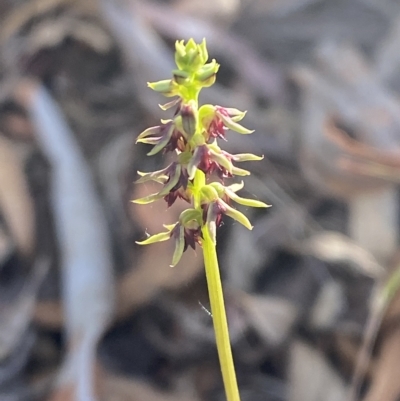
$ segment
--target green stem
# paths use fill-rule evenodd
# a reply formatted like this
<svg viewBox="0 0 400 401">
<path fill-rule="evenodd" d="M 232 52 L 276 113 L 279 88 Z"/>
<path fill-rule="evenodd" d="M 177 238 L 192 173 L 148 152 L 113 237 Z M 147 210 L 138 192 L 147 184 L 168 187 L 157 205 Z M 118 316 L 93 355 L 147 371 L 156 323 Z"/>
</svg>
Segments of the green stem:
<svg viewBox="0 0 400 401">
<path fill-rule="evenodd" d="M 206 275 L 212 315 L 218 353 L 227 401 L 240 401 L 240 397 L 236 377 L 229 336 L 227 320 L 224 303 L 222 287 L 216 250 L 215 246 L 209 234 L 207 227 L 203 227 L 203 240 L 202 242 Z"/>
</svg>

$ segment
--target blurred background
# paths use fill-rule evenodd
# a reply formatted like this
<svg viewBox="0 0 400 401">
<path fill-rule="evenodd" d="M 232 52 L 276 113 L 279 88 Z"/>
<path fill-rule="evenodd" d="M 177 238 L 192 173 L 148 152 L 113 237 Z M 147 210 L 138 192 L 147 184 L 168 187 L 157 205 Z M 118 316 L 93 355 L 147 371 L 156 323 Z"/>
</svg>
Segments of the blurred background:
<svg viewBox="0 0 400 401">
<path fill-rule="evenodd" d="M 174 245 L 168 242 L 139 248 L 134 242 L 162 230 L 162 224 L 173 224 L 184 205 L 178 202 L 168 210 L 163 201 L 142 207 L 129 202 L 155 190 L 151 184 L 134 185 L 138 172 L 162 168 L 167 161 L 160 156 L 146 157 L 146 145 L 135 145 L 135 138 L 144 129 L 169 116 L 157 107 L 164 99 L 148 89 L 145 83 L 171 77 L 175 39 L 206 38 L 210 56 L 221 64 L 216 85 L 203 91 L 201 101 L 249 111 L 243 123 L 256 132 L 251 137 L 228 133 L 227 152 L 264 154 L 264 160 L 247 166 L 253 174 L 245 180 L 247 195 L 274 205 L 269 210 L 244 209 L 255 227 L 251 232 L 227 219 L 219 231 L 218 246 L 232 343 L 242 401 L 396 401 L 400 395 L 400 296 L 396 295 L 399 284 L 400 78 L 400 2 L 392 0 L 28 0 L 1 0 L 0 5 L 0 401 L 162 401 L 221 401 L 225 400 L 217 357 L 201 253 L 189 250 L 176 268 L 169 267 Z"/>
</svg>

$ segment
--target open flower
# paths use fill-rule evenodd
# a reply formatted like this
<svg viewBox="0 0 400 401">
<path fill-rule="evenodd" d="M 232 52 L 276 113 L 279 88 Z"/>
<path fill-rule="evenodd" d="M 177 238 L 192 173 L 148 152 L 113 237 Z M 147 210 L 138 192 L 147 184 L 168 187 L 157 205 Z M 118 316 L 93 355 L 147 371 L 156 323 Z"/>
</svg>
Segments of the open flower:
<svg viewBox="0 0 400 401">
<path fill-rule="evenodd" d="M 143 143 L 147 144 L 154 145 L 153 149 L 148 153 L 149 157 L 158 153 L 162 150 L 166 151 L 173 151 L 177 149 L 183 151 L 185 148 L 187 141 L 185 133 L 177 128 L 177 121 L 173 120 L 162 120 L 162 125 L 152 127 L 147 129 L 140 134 L 137 139 L 135 143 Z"/>
<path fill-rule="evenodd" d="M 190 203 L 191 201 L 190 191 L 188 189 L 188 174 L 185 168 L 181 167 L 180 177 L 179 177 L 178 181 L 174 187 L 170 190 L 168 194 L 164 196 L 164 200 L 167 202 L 168 208 L 179 198 L 184 200 Z"/>
<path fill-rule="evenodd" d="M 207 204 L 203 204 L 203 214 L 205 218 L 205 224 L 209 231 L 212 240 L 216 244 L 216 230 L 220 225 L 222 221 L 222 215 L 226 215 L 237 221 L 243 225 L 251 231 L 253 227 L 249 220 L 244 214 L 233 208 L 230 205 L 220 198 L 217 199 Z"/>
<path fill-rule="evenodd" d="M 205 129 L 206 137 L 207 142 L 211 138 L 221 138 L 225 140 L 225 132 L 230 129 L 241 134 L 251 134 L 253 131 L 246 128 L 239 124 L 238 121 L 242 120 L 246 113 L 234 108 L 227 108 L 219 106 L 215 106 L 207 104 L 202 106 L 199 110 L 199 117 Z"/>
<path fill-rule="evenodd" d="M 168 231 L 153 235 L 142 241 L 135 242 L 140 245 L 146 245 L 158 242 L 162 242 L 172 238 L 175 243 L 175 248 L 172 260 L 171 267 L 175 266 L 181 258 L 183 253 L 187 250 L 189 246 L 194 250 L 196 243 L 200 244 L 202 235 L 201 231 L 202 219 L 201 211 L 194 209 L 188 209 L 182 212 L 177 223 L 170 225 L 163 225 Z"/>
<path fill-rule="evenodd" d="M 225 186 L 218 182 L 213 182 L 208 185 L 215 189 L 219 197 L 224 200 L 228 203 L 231 200 L 239 204 L 245 206 L 266 208 L 271 206 L 255 199 L 243 198 L 237 195 L 236 192 L 242 189 L 244 186 L 243 180 L 240 183 L 236 183 L 229 186 Z"/>
<path fill-rule="evenodd" d="M 186 170 L 177 162 L 173 162 L 167 168 L 153 172 L 146 173 L 142 172 L 138 172 L 141 177 L 136 183 L 141 183 L 149 181 L 152 181 L 164 184 L 164 187 L 158 192 L 132 201 L 133 203 L 142 204 L 147 204 L 162 198 L 166 200 L 170 207 L 178 197 L 190 202 L 190 196 L 187 190 L 188 182 L 188 175 Z"/>
<path fill-rule="evenodd" d="M 237 203 L 248 206 L 255 207 L 269 207 L 269 205 L 257 200 L 242 198 L 235 193 L 244 187 L 243 182 L 226 187 L 216 181 L 207 185 L 203 186 L 200 196 L 203 213 L 203 220 L 209 231 L 211 237 L 214 242 L 216 241 L 216 229 L 221 225 L 222 219 L 222 215 L 224 214 L 232 218 L 251 230 L 252 226 L 247 217 L 243 214 L 229 205 L 230 200 L 233 200 Z"/>
<path fill-rule="evenodd" d="M 188 164 L 187 171 L 188 169 L 189 179 L 193 179 L 194 176 L 197 169 L 201 170 L 207 175 L 211 174 L 215 172 L 221 179 L 235 175 L 241 176 L 245 176 L 250 174 L 247 170 L 241 169 L 233 165 L 232 161 L 240 162 L 254 160 L 260 160 L 264 157 L 251 154 L 241 154 L 233 155 L 220 149 L 215 141 L 214 143 L 201 145 L 194 150 L 193 156 Z"/>
</svg>

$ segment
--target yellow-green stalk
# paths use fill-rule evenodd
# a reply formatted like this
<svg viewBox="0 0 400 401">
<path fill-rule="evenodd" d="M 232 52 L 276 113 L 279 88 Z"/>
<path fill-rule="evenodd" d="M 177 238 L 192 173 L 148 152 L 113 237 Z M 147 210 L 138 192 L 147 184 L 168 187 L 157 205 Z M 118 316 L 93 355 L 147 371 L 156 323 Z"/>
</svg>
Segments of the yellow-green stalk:
<svg viewBox="0 0 400 401">
<path fill-rule="evenodd" d="M 210 105 L 198 106 L 198 96 L 201 89 L 213 85 L 219 66 L 214 59 L 209 64 L 205 40 L 197 45 L 192 38 L 186 43 L 177 40 L 175 58 L 177 69 L 172 71 L 173 78 L 148 84 L 150 88 L 168 97 L 176 97 L 172 101 L 160 107 L 164 110 L 175 108 L 174 117 L 169 120 L 162 120 L 159 126 L 149 128 L 139 135 L 137 141 L 154 146 L 148 155 L 154 155 L 160 152 L 175 152 L 176 160 L 162 170 L 147 173 L 139 172 L 140 177 L 138 182 L 154 181 L 162 185 L 158 192 L 132 202 L 146 204 L 163 198 L 170 207 L 179 197 L 188 203 L 188 208 L 183 211 L 175 224 L 164 226 L 167 231 L 153 235 L 138 243 L 144 245 L 167 240 L 171 238 L 176 242 L 171 266 L 176 266 L 184 252 L 190 245 L 194 250 L 197 243 L 203 249 L 205 268 L 218 354 L 227 400 L 236 401 L 240 400 L 232 354 L 216 249 L 216 232 L 224 215 L 231 217 L 249 229 L 253 228 L 246 216 L 231 206 L 231 202 L 254 207 L 269 207 L 265 203 L 255 200 L 241 197 L 235 193 L 243 188 L 243 182 L 225 185 L 225 181 L 235 176 L 247 176 L 249 172 L 238 167 L 233 163 L 261 159 L 263 158 L 252 154 L 230 154 L 219 147 L 217 139 L 225 139 L 226 131 L 231 130 L 243 134 L 253 133 L 238 123 L 246 114 L 233 108 Z"/>
</svg>

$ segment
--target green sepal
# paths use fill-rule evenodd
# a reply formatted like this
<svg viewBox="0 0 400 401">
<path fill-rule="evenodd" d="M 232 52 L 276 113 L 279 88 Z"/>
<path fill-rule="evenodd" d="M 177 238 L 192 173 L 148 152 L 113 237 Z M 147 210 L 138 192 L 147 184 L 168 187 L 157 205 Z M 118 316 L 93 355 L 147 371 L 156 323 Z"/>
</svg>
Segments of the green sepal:
<svg viewBox="0 0 400 401">
<path fill-rule="evenodd" d="M 175 173 L 172 175 L 171 173 L 170 179 L 164 187 L 159 193 L 160 196 L 164 196 L 166 195 L 175 187 L 179 180 L 181 172 L 181 166 L 182 165 L 178 164 L 176 166 Z"/>
<path fill-rule="evenodd" d="M 155 82 L 149 82 L 147 83 L 148 87 L 157 92 L 169 97 L 177 95 L 177 89 L 176 85 L 173 80 L 169 79 L 165 80 L 163 80 Z"/>
<path fill-rule="evenodd" d="M 166 241 L 170 239 L 171 235 L 170 231 L 166 232 L 164 232 L 153 235 L 149 237 L 145 240 L 141 241 L 134 241 L 139 245 L 144 245 L 153 244 L 153 243 Z"/>
<path fill-rule="evenodd" d="M 221 183 L 217 182 L 213 182 L 207 185 L 215 189 L 218 195 L 218 197 L 222 197 L 223 196 L 225 192 L 225 188 Z"/>
<path fill-rule="evenodd" d="M 197 115 L 196 104 L 193 100 L 188 102 L 188 104 L 184 104 L 181 106 L 181 110 L 180 114 L 182 126 L 183 129 L 187 135 L 189 140 L 194 134 L 195 134 L 197 125 Z"/>
<path fill-rule="evenodd" d="M 236 122 L 231 118 L 224 115 L 220 113 L 218 113 L 218 115 L 225 125 L 225 126 L 234 131 L 241 134 L 250 134 L 254 132 L 254 130 L 250 130 L 244 127 Z"/>
<path fill-rule="evenodd" d="M 170 266 L 173 267 L 179 262 L 183 254 L 184 248 L 184 227 L 180 225 L 179 230 L 179 236 L 175 241 L 175 248 L 172 259 L 172 262 Z"/>
<path fill-rule="evenodd" d="M 207 127 L 209 122 L 213 120 L 215 116 L 215 106 L 214 106 L 210 104 L 205 104 L 200 107 L 198 111 L 199 118 L 205 127 Z"/>
<path fill-rule="evenodd" d="M 244 183 L 242 180 L 240 183 L 236 183 L 229 185 L 231 186 L 229 186 L 225 188 L 235 193 L 236 192 L 237 192 L 242 189 L 243 189 L 244 185 Z"/>
<path fill-rule="evenodd" d="M 211 158 L 223 167 L 227 169 L 229 173 L 233 174 L 232 173 L 233 169 L 233 166 L 231 162 L 221 153 L 215 152 L 214 150 L 209 147 Z"/>
<path fill-rule="evenodd" d="M 200 210 L 194 209 L 188 209 L 186 210 L 185 210 L 180 214 L 179 221 L 180 224 L 188 228 L 187 226 L 190 222 L 195 221 L 200 225 L 201 225 L 202 219 L 202 214 Z"/>
<path fill-rule="evenodd" d="M 234 165 L 232 169 L 232 173 L 233 175 L 242 176 L 246 176 L 250 175 L 250 172 L 247 170 L 242 169 L 235 166 Z"/>
<path fill-rule="evenodd" d="M 233 208 L 226 203 L 222 200 L 220 198 L 219 202 L 225 210 L 224 209 L 224 214 L 230 217 L 238 222 L 250 230 L 252 230 L 253 227 L 248 219 L 244 214 Z"/>
<path fill-rule="evenodd" d="M 154 181 L 158 183 L 164 184 L 168 178 L 168 176 L 164 174 L 163 173 L 168 169 L 166 168 L 161 170 L 147 173 L 139 171 L 137 172 L 140 177 L 139 179 L 134 182 L 137 183 L 142 183 L 150 181 Z"/>
<path fill-rule="evenodd" d="M 232 120 L 232 121 L 236 122 L 240 121 L 244 118 L 247 113 L 247 111 L 242 111 L 235 108 L 225 108 L 229 115 Z"/>
<path fill-rule="evenodd" d="M 238 162 L 253 161 L 258 161 L 263 160 L 264 156 L 259 156 L 249 153 L 245 153 L 243 154 L 239 154 L 233 155 L 233 160 Z"/>
<path fill-rule="evenodd" d="M 137 138 L 136 143 L 140 142 L 142 139 L 152 135 L 159 134 L 160 132 L 160 126 L 156 126 L 148 128 L 139 134 Z"/>
<path fill-rule="evenodd" d="M 186 46 L 183 40 L 175 43 L 176 52 L 175 53 L 175 60 L 177 67 L 181 70 L 189 72 L 193 72 L 197 70 L 203 66 L 206 62 L 208 58 L 207 51 L 204 51 L 205 46 L 205 42 L 199 45 L 198 46 L 192 38 L 187 41 Z"/>
<path fill-rule="evenodd" d="M 177 98 L 171 101 L 164 104 L 163 105 L 159 104 L 159 107 L 164 111 L 165 111 L 178 104 L 181 100 L 180 96 L 179 98 L 178 96 Z"/>
<path fill-rule="evenodd" d="M 186 164 L 190 163 L 192 156 L 191 152 L 187 151 L 184 151 L 178 155 L 178 162 L 182 165 L 188 165 Z"/>
<path fill-rule="evenodd" d="M 169 231 L 173 231 L 171 230 L 179 223 L 175 223 L 171 224 L 163 224 L 163 227 L 169 230 Z"/>
<path fill-rule="evenodd" d="M 209 55 L 208 57 L 208 52 L 206 44 L 206 41 L 204 37 L 202 41 L 198 47 L 200 51 L 201 62 L 204 64 L 207 62 Z"/>
<path fill-rule="evenodd" d="M 172 71 L 174 79 L 175 82 L 180 85 L 185 84 L 190 76 L 190 75 L 188 72 L 177 69 L 176 69 Z"/>
<path fill-rule="evenodd" d="M 210 204 L 208 208 L 207 215 L 206 224 L 206 228 L 211 239 L 213 244 L 216 245 L 216 217 L 217 217 L 214 210 L 214 204 Z"/>
<path fill-rule="evenodd" d="M 196 149 L 194 151 L 193 155 L 190 160 L 187 166 L 187 169 L 189 180 L 193 180 L 195 176 L 197 170 L 197 166 L 200 162 L 201 160 L 201 156 L 200 151 L 201 153 L 201 147 L 196 147 Z"/>
<path fill-rule="evenodd" d="M 150 138 L 146 138 L 138 139 L 137 138 L 136 143 L 141 143 L 151 145 L 157 145 L 159 143 L 160 139 L 160 137 L 148 137 Z"/>
<path fill-rule="evenodd" d="M 226 188 L 225 192 L 228 197 L 237 203 L 245 206 L 254 207 L 259 207 L 266 208 L 271 206 L 272 205 L 268 205 L 263 202 L 257 200 L 245 198 L 243 198 L 239 196 L 232 191 L 227 188 Z"/>
<path fill-rule="evenodd" d="M 144 205 L 144 204 L 148 204 L 158 200 L 162 198 L 162 194 L 161 196 L 160 193 L 155 193 L 145 197 L 130 201 L 132 202 L 132 203 Z"/>
<path fill-rule="evenodd" d="M 193 180 L 195 176 L 197 169 L 197 165 L 194 163 L 192 163 L 192 160 L 191 160 L 188 165 L 187 169 L 188 175 L 189 180 Z"/>
<path fill-rule="evenodd" d="M 218 191 L 212 186 L 210 185 L 206 185 L 201 188 L 200 193 L 201 199 L 201 203 L 203 204 L 216 201 L 219 197 Z"/>
<path fill-rule="evenodd" d="M 195 78 L 199 83 L 202 87 L 208 87 L 212 85 L 215 81 L 216 77 L 216 73 L 218 72 L 220 66 L 219 65 L 214 58 L 210 63 L 206 64 L 198 70 L 195 74 Z"/>
<path fill-rule="evenodd" d="M 162 139 L 153 147 L 151 151 L 147 153 L 148 156 L 152 156 L 158 153 L 163 149 L 164 149 L 170 140 L 172 135 L 175 128 L 173 124 L 172 123 L 167 133 L 163 135 L 164 136 L 160 138 Z"/>
</svg>

